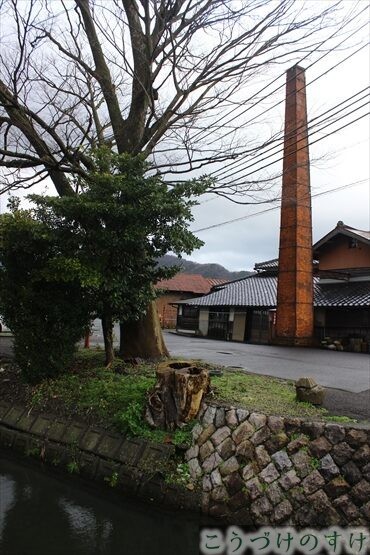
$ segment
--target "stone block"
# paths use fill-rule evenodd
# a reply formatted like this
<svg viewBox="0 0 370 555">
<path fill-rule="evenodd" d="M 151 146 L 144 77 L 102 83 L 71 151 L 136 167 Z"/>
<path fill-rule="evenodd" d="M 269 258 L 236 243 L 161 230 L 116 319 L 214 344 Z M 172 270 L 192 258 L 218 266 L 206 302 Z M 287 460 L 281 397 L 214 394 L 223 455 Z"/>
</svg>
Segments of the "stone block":
<svg viewBox="0 0 370 555">
<path fill-rule="evenodd" d="M 343 495 L 333 501 L 333 505 L 336 510 L 343 514 L 347 521 L 350 522 L 357 518 L 359 516 L 359 512 L 356 506 L 351 500 L 348 495 Z"/>
<path fill-rule="evenodd" d="M 303 489 L 300 485 L 289 490 L 288 495 L 291 503 L 294 508 L 297 509 L 303 506 L 306 502 L 306 498 L 303 492 Z"/>
<path fill-rule="evenodd" d="M 348 461 L 348 463 L 344 464 L 342 467 L 342 473 L 345 478 L 350 485 L 352 486 L 361 480 L 362 476 L 361 472 L 357 465 L 352 461 Z"/>
<path fill-rule="evenodd" d="M 342 442 L 335 445 L 331 453 L 332 456 L 334 460 L 339 466 L 343 466 L 344 464 L 350 460 L 354 452 L 354 449 L 349 446 L 347 442 Z"/>
<path fill-rule="evenodd" d="M 311 458 L 306 451 L 299 451 L 290 456 L 298 476 L 302 478 L 306 477 L 312 470 L 311 462 Z"/>
<path fill-rule="evenodd" d="M 2 421 L 5 424 L 11 427 L 16 427 L 17 422 L 24 413 L 27 414 L 27 410 L 23 407 L 16 406 L 12 406 L 8 412 L 3 416 Z"/>
<path fill-rule="evenodd" d="M 198 423 L 196 423 L 192 430 L 192 436 L 194 441 L 198 441 L 197 440 L 202 432 L 203 431 L 203 427 Z"/>
<path fill-rule="evenodd" d="M 141 456 L 145 448 L 146 444 L 143 440 L 136 438 L 131 439 L 125 439 L 119 450 L 117 454 L 117 459 L 125 465 L 135 467 Z"/>
<path fill-rule="evenodd" d="M 256 477 L 249 480 L 245 483 L 245 490 L 248 494 L 251 500 L 255 500 L 256 499 L 262 494 L 263 490 L 262 486 L 258 478 L 257 479 Z"/>
<path fill-rule="evenodd" d="M 300 484 L 301 480 L 300 479 L 297 475 L 295 470 L 289 470 L 287 473 L 283 474 L 279 480 L 278 481 L 282 488 L 286 491 L 288 491 L 299 484 Z"/>
<path fill-rule="evenodd" d="M 336 424 L 327 424 L 324 431 L 324 434 L 333 446 L 334 445 L 344 440 L 345 436 L 345 430 L 343 426 L 340 426 Z"/>
<path fill-rule="evenodd" d="M 284 500 L 276 506 L 273 512 L 273 518 L 274 522 L 278 524 L 282 524 L 284 522 L 289 518 L 293 511 L 293 508 L 291 504 L 288 500 Z"/>
<path fill-rule="evenodd" d="M 310 443 L 309 448 L 309 449 L 311 453 L 314 457 L 320 458 L 324 457 L 327 453 L 331 451 L 332 447 L 331 443 L 324 437 L 323 436 L 316 439 Z"/>
<path fill-rule="evenodd" d="M 151 443 L 147 443 L 144 450 L 141 454 L 139 458 L 136 463 L 137 467 L 145 472 L 160 468 L 168 461 L 175 451 L 175 447 L 171 445 L 157 444 Z"/>
<path fill-rule="evenodd" d="M 357 464 L 361 466 L 366 464 L 369 463 L 370 459 L 370 448 L 369 444 L 363 444 L 353 455 L 353 459 Z"/>
<path fill-rule="evenodd" d="M 260 472 L 259 477 L 262 481 L 268 484 L 269 484 L 276 480 L 280 477 L 280 475 L 273 463 L 271 463 Z"/>
<path fill-rule="evenodd" d="M 37 417 L 37 415 L 32 413 L 30 415 L 28 411 L 25 411 L 19 419 L 16 425 L 17 429 L 24 431 L 29 432 L 33 424 Z"/>
<path fill-rule="evenodd" d="M 211 441 L 209 440 L 208 440 L 200 447 L 199 452 L 199 458 L 202 463 L 206 458 L 207 458 L 213 453 L 215 449 Z"/>
<path fill-rule="evenodd" d="M 331 505 L 330 501 L 324 491 L 318 490 L 307 498 L 307 499 L 312 506 L 317 516 L 320 520 L 322 526 L 329 526 L 341 524 L 340 518 L 338 514 L 335 510 Z"/>
<path fill-rule="evenodd" d="M 105 481 L 108 485 L 110 480 L 115 473 L 118 475 L 120 469 L 120 465 L 116 462 L 105 460 L 98 458 L 98 463 L 97 463 L 95 476 L 96 480 Z"/>
<path fill-rule="evenodd" d="M 0 422 L 3 422 L 3 419 L 5 416 L 9 411 L 11 407 L 11 405 L 5 402 L 1 401 L 0 404 Z"/>
<path fill-rule="evenodd" d="M 196 458 L 189 460 L 188 464 L 190 475 L 192 479 L 193 480 L 197 480 L 202 474 L 202 470 L 200 466 L 197 458 Z"/>
<path fill-rule="evenodd" d="M 236 409 L 236 413 L 238 420 L 239 423 L 241 423 L 245 421 L 248 417 L 250 412 L 245 409 L 238 408 L 240 409 Z"/>
<path fill-rule="evenodd" d="M 124 440 L 125 439 L 121 436 L 114 434 L 105 433 L 97 448 L 97 452 L 100 456 L 105 457 L 111 459 L 117 459 L 117 454 Z"/>
<path fill-rule="evenodd" d="M 267 416 L 263 414 L 254 412 L 250 414 L 249 419 L 250 424 L 252 424 L 256 430 L 266 425 L 267 420 Z"/>
<path fill-rule="evenodd" d="M 235 456 L 233 456 L 221 464 L 219 468 L 221 476 L 225 477 L 226 476 L 238 470 L 239 470 L 239 463 Z"/>
<path fill-rule="evenodd" d="M 292 463 L 289 457 L 286 452 L 287 451 L 281 450 L 273 454 L 272 453 L 272 458 L 277 468 L 281 471 L 283 471 L 292 467 Z"/>
<path fill-rule="evenodd" d="M 232 434 L 232 437 L 236 445 L 238 445 L 245 440 L 250 438 L 253 435 L 254 431 L 254 427 L 247 421 L 245 421 L 239 425 L 234 431 Z"/>
<path fill-rule="evenodd" d="M 201 421 L 202 419 L 203 426 L 208 426 L 215 423 L 214 422 L 216 414 L 216 407 L 210 406 L 208 406 L 203 415 Z"/>
<path fill-rule="evenodd" d="M 210 492 L 213 488 L 213 487 L 210 475 L 206 475 L 203 477 L 202 486 L 202 490 L 205 492 Z"/>
<path fill-rule="evenodd" d="M 17 434 L 16 430 L 10 430 L 9 428 L 1 427 L 0 428 L 0 445 L 3 447 L 9 447 L 9 448 L 13 445 L 15 437 Z"/>
<path fill-rule="evenodd" d="M 290 454 L 294 453 L 307 446 L 309 442 L 309 440 L 307 436 L 303 435 L 289 442 L 287 446 L 287 452 Z"/>
<path fill-rule="evenodd" d="M 346 430 L 346 442 L 352 447 L 356 449 L 362 444 L 367 442 L 367 435 L 366 431 L 351 428 Z"/>
<path fill-rule="evenodd" d="M 243 467 L 242 472 L 242 476 L 245 482 L 246 481 L 247 481 L 254 477 L 258 472 L 258 468 L 256 468 L 256 466 L 254 462 L 247 464 Z"/>
<path fill-rule="evenodd" d="M 370 483 L 366 480 L 364 479 L 359 482 L 351 489 L 350 494 L 352 498 L 353 499 L 358 503 L 364 503 L 370 500 Z"/>
<path fill-rule="evenodd" d="M 214 446 L 218 446 L 221 443 L 229 436 L 230 436 L 231 432 L 230 428 L 226 426 L 219 428 L 212 434 L 211 439 L 212 442 Z"/>
<path fill-rule="evenodd" d="M 216 451 L 215 453 L 213 453 L 203 462 L 202 467 L 203 471 L 206 473 L 210 473 L 223 462 L 220 456 Z"/>
<path fill-rule="evenodd" d="M 231 496 L 232 496 L 241 490 L 244 486 L 244 482 L 240 475 L 238 471 L 235 471 L 224 478 L 224 484 L 226 487 L 230 497 Z"/>
<path fill-rule="evenodd" d="M 268 426 L 264 426 L 256 431 L 250 438 L 250 441 L 256 446 L 261 444 L 265 442 L 270 437 L 271 433 L 270 428 L 269 430 Z"/>
<path fill-rule="evenodd" d="M 223 482 L 222 479 L 221 475 L 217 467 L 215 470 L 213 470 L 210 476 L 211 476 L 212 483 L 213 487 L 216 487 L 222 485 Z"/>
<path fill-rule="evenodd" d="M 199 447 L 209 439 L 215 431 L 216 429 L 214 425 L 213 424 L 209 424 L 211 425 L 206 426 L 203 430 L 199 436 L 197 440 L 197 445 L 198 443 Z"/>
<path fill-rule="evenodd" d="M 316 422 L 307 422 L 303 421 L 301 427 L 301 431 L 306 435 L 312 440 L 316 439 L 322 435 L 324 430 L 325 425 L 324 423 Z"/>
<path fill-rule="evenodd" d="M 350 488 L 349 484 L 346 481 L 342 476 L 338 476 L 333 478 L 330 482 L 325 485 L 324 489 L 327 495 L 331 498 L 335 498 L 339 497 L 344 494 L 347 493 Z"/>
<path fill-rule="evenodd" d="M 219 453 L 223 460 L 225 460 L 231 457 L 235 452 L 235 445 L 234 443 L 230 437 L 226 438 L 221 444 L 217 446 L 217 452 Z"/>
<path fill-rule="evenodd" d="M 284 432 L 284 420 L 282 417 L 276 416 L 268 416 L 267 420 L 267 424 L 273 434 L 274 433 Z"/>
<path fill-rule="evenodd" d="M 224 502 L 226 503 L 228 499 L 228 494 L 226 488 L 222 485 L 217 487 L 216 487 L 212 490 L 211 495 L 211 499 L 216 502 Z"/>
<path fill-rule="evenodd" d="M 255 457 L 258 464 L 260 468 L 261 469 L 265 468 L 271 461 L 271 458 L 269 454 L 263 445 L 260 445 L 256 447 L 255 452 Z"/>
<path fill-rule="evenodd" d="M 229 427 L 233 429 L 237 427 L 239 422 L 238 419 L 236 411 L 233 407 L 232 409 L 226 411 L 225 416 L 226 423 Z"/>
<path fill-rule="evenodd" d="M 322 475 L 326 480 L 330 480 L 336 476 L 339 475 L 340 471 L 338 467 L 335 463 L 333 459 L 330 454 L 326 454 L 320 461 L 320 465 L 319 470 Z"/>
<path fill-rule="evenodd" d="M 215 426 L 216 428 L 220 428 L 224 426 L 226 421 L 225 418 L 225 409 L 222 407 L 218 407 L 216 412 L 215 421 Z"/>
<path fill-rule="evenodd" d="M 251 512 L 255 517 L 259 517 L 260 515 L 264 515 L 268 514 L 272 512 L 273 508 L 267 496 L 263 496 L 258 499 L 251 504 Z"/>
<path fill-rule="evenodd" d="M 39 415 L 36 419 L 31 428 L 31 433 L 37 435 L 41 437 L 45 437 L 50 426 L 52 422 L 51 418 L 45 416 Z"/>
<path fill-rule="evenodd" d="M 303 489 L 306 494 L 308 495 L 313 493 L 325 485 L 325 480 L 317 470 L 312 471 L 308 476 L 303 479 L 302 484 Z"/>
<path fill-rule="evenodd" d="M 81 441 L 80 442 L 80 448 L 86 451 L 95 452 L 96 449 L 103 436 L 103 432 L 99 430 L 97 430 L 89 428 L 84 435 Z"/>
<path fill-rule="evenodd" d="M 67 427 L 66 423 L 60 420 L 53 420 L 49 428 L 47 434 L 47 438 L 50 440 L 61 442 Z"/>
<path fill-rule="evenodd" d="M 274 506 L 278 504 L 284 499 L 285 495 L 279 485 L 278 482 L 274 481 L 276 482 L 271 483 L 266 490 L 266 494 Z"/>
<path fill-rule="evenodd" d="M 236 451 L 236 456 L 239 458 L 244 461 L 249 461 L 253 459 L 254 458 L 255 450 L 254 445 L 248 440 L 244 440 L 246 441 L 243 441 L 237 446 Z"/>
<path fill-rule="evenodd" d="M 231 497 L 229 498 L 228 505 L 233 513 L 238 510 L 245 506 L 247 501 L 246 496 L 244 492 L 240 490 Z M 234 519 L 234 514 L 233 516 L 233 523 L 237 524 L 237 523 Z"/>
<path fill-rule="evenodd" d="M 270 454 L 280 450 L 288 444 L 289 440 L 288 436 L 283 432 L 279 432 L 271 435 L 271 437 L 265 442 L 265 446 L 267 450 Z"/>
<path fill-rule="evenodd" d="M 199 446 L 197 445 L 193 445 L 186 451 L 185 456 L 185 460 L 187 461 L 194 458 L 197 458 L 199 454 Z"/>
<path fill-rule="evenodd" d="M 325 389 L 321 386 L 317 384 L 313 378 L 306 377 L 298 379 L 295 384 L 296 392 L 296 397 L 297 401 L 306 402 L 316 405 L 320 406 L 323 404 L 325 396 Z"/>
<path fill-rule="evenodd" d="M 74 422 L 70 424 L 69 423 L 62 438 L 62 442 L 69 444 L 79 444 L 81 440 L 87 429 L 85 425 L 78 423 Z"/>
</svg>

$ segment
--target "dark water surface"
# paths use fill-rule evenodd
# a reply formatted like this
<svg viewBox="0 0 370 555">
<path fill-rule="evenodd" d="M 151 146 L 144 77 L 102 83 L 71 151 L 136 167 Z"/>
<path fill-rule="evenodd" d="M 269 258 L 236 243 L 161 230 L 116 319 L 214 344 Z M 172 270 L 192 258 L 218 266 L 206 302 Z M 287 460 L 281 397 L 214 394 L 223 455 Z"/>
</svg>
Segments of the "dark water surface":
<svg viewBox="0 0 370 555">
<path fill-rule="evenodd" d="M 72 480 L 58 478 L 26 464 L 4 458 L 0 451 L 0 555 L 168 555 L 196 555 L 199 551 L 199 522 L 196 516 L 174 511 L 165 511 L 146 504 L 141 504 L 109 495 L 103 491 L 92 491 Z"/>
</svg>

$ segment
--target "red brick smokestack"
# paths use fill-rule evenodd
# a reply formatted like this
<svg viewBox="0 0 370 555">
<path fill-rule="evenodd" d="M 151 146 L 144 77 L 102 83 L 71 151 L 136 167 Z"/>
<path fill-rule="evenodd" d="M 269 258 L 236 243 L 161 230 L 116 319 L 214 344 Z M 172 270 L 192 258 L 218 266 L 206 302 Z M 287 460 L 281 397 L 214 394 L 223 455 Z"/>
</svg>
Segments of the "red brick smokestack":
<svg viewBox="0 0 370 555">
<path fill-rule="evenodd" d="M 312 230 L 310 183 L 305 80 L 304 70 L 297 65 L 287 70 L 284 154 L 280 234 L 278 285 L 277 298 L 276 342 L 280 344 L 293 345 L 308 345 L 312 344 L 313 330 Z"/>
</svg>

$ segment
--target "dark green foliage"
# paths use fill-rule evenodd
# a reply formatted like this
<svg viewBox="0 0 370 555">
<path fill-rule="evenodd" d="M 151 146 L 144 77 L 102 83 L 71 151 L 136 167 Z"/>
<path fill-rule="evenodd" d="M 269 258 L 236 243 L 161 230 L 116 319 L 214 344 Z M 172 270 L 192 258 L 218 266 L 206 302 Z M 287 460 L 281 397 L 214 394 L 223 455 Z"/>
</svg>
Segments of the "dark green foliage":
<svg viewBox="0 0 370 555">
<path fill-rule="evenodd" d="M 1 263 L 0 280 L 0 311 L 7 326 L 13 331 L 15 339 L 14 346 L 16 359 L 27 381 L 36 382 L 45 377 L 53 377 L 61 373 L 70 364 L 75 351 L 75 346 L 89 322 L 89 310 L 79 281 L 71 274 L 69 279 L 52 271 L 53 263 L 60 257 L 60 251 L 53 235 L 44 223 L 36 221 L 29 212 L 16 210 L 11 214 L 6 214 L 0 217 L 0 259 Z"/>
<path fill-rule="evenodd" d="M 157 176 L 146 176 L 149 168 L 141 156 L 118 155 L 106 150 L 95 152 L 95 170 L 80 183 L 82 192 L 76 196 L 52 197 L 30 196 L 36 207 L 30 211 L 21 211 L 14 200 L 11 207 L 13 214 L 2 216 L 0 259 L 2 265 L 0 281 L 0 312 L 15 335 L 15 350 L 17 361 L 28 380 L 36 381 L 45 376 L 54 376 L 68 366 L 74 351 L 74 345 L 88 325 L 89 318 L 93 313 L 102 319 L 105 341 L 106 365 L 113 361 L 112 327 L 114 320 L 126 321 L 140 318 L 155 295 L 152 284 L 163 277 L 169 277 L 176 272 L 176 268 L 159 267 L 156 260 L 170 250 L 179 255 L 183 252 L 188 253 L 202 244 L 187 228 L 192 217 L 190 208 L 196 203 L 190 198 L 202 194 L 209 184 L 204 180 L 193 181 L 170 187 Z"/>
</svg>

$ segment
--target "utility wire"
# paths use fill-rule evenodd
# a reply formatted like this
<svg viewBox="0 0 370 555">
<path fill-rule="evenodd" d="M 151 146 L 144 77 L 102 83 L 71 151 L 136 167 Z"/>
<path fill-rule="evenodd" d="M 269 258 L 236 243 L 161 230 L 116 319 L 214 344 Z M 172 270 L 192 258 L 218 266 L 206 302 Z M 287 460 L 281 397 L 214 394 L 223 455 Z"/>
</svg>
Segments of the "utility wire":
<svg viewBox="0 0 370 555">
<path fill-rule="evenodd" d="M 353 99 L 357 96 L 370 89 L 370 85 L 350 97 L 344 100 L 317 116 L 308 121 L 307 131 L 326 122 L 334 116 L 346 110 L 355 104 L 367 97 L 368 93 L 354 101 L 348 106 L 343 107 L 341 110 L 338 110 L 323 120 L 312 125 L 309 124 L 327 115 L 334 110 Z M 277 138 L 273 139 L 270 143 L 263 147 L 261 152 L 252 157 L 249 161 L 250 162 L 276 149 L 279 149 L 284 143 L 284 132 L 281 132 Z M 217 178 L 226 173 L 228 178 L 240 170 L 233 171 L 232 173 L 228 173 L 228 168 L 221 168 L 209 174 L 211 176 L 217 176 Z M 250 165 L 244 166 L 242 161 L 240 161 L 233 166 L 233 170 L 241 166 L 245 169 L 250 166 Z M 297 132 L 306 128 L 306 123 L 297 127 L 294 131 Z M 259 162 L 277 154 L 277 151 L 263 158 Z M 278 143 L 271 146 L 269 146 L 272 143 Z M 258 161 L 250 164 L 255 165 Z M 265 150 L 267 145 L 268 146 L 267 150 Z M 333 123 L 338 120 L 334 120 Z M 242 158 L 248 157 L 246 156 Z"/>
<path fill-rule="evenodd" d="M 244 110 L 226 122 L 223 127 L 227 125 L 236 119 L 245 114 L 257 105 L 264 101 L 267 98 L 285 86 L 285 82 L 257 101 L 253 106 L 249 106 Z M 367 21 L 365 24 L 356 29 L 334 47 L 330 50 L 326 52 L 320 57 L 309 65 L 307 69 L 311 68 L 339 46 L 343 44 L 354 35 L 360 31 L 367 25 Z M 334 33 L 322 41 L 312 50 L 297 62 L 297 66 L 304 61 L 307 57 L 311 55 L 317 50 L 322 47 L 322 45 L 333 38 L 338 33 L 337 29 Z M 262 92 L 268 88 L 285 75 L 285 71 L 272 81 L 243 102 L 243 104 L 249 103 L 252 100 Z M 367 6 L 347 22 L 343 29 L 348 25 L 365 11 L 367 10 Z M 203 131 L 207 131 L 211 128 L 209 126 L 202 131 L 199 131 L 192 137 L 192 141 L 200 136 Z M 227 114 L 218 119 L 218 123 L 228 115 L 229 115 L 241 107 L 239 106 L 229 111 Z M 214 132 L 214 125 L 211 130 L 202 137 L 202 141 Z M 272 107 L 268 109 L 269 111 Z"/>
<path fill-rule="evenodd" d="M 273 211 L 280 209 L 280 205 L 278 205 L 267 209 L 243 216 L 222 222 L 205 227 L 194 230 L 192 230 L 192 233 L 199 233 L 208 230 L 217 228 L 222 226 L 231 224 L 236 222 L 241 221 L 267 213 Z M 312 195 L 312 198 L 318 198 L 316 197 L 327 195 L 341 190 L 359 185 L 364 183 L 368 181 L 368 179 L 365 179 L 350 183 Z"/>
<path fill-rule="evenodd" d="M 353 120 L 342 126 L 326 134 L 319 138 L 314 141 L 308 143 L 308 147 L 320 141 L 349 126 L 369 115 L 369 112 L 366 113 Z M 232 185 L 243 185 L 238 182 L 248 176 L 265 169 L 270 166 L 275 164 L 280 161 L 284 160 L 284 155 L 278 159 L 252 171 L 242 175 L 233 182 Z M 295 154 L 306 147 L 305 145 L 288 154 L 290 155 Z M 229 185 L 232 183 L 225 183 L 223 185 Z M 342 117 L 338 119 L 343 119 Z"/>
</svg>

